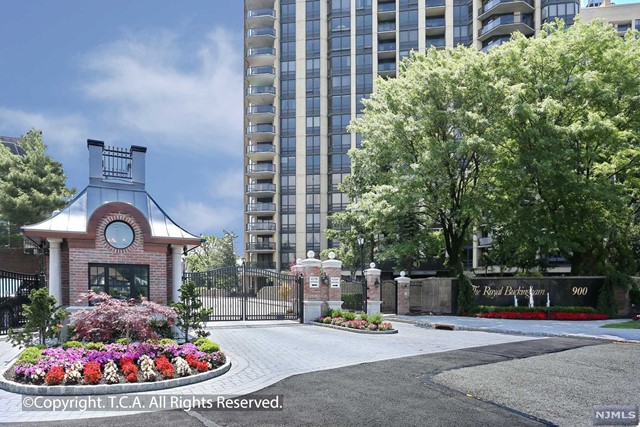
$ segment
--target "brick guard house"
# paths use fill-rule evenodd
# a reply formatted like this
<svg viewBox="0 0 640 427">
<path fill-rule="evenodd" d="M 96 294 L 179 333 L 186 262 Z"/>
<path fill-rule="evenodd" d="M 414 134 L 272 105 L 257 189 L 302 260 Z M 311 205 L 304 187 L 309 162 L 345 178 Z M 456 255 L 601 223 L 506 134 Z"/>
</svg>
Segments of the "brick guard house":
<svg viewBox="0 0 640 427">
<path fill-rule="evenodd" d="M 106 147 L 102 141 L 88 140 L 89 160 L 89 185 L 63 209 L 40 223 L 21 227 L 25 236 L 48 247 L 48 284 L 50 294 L 65 306 L 76 306 L 81 295 L 90 289 L 123 298 L 140 297 L 162 304 L 178 300 L 182 277 L 181 253 L 200 244 L 200 238 L 189 233 L 174 223 L 145 190 L 145 147 L 133 146 L 128 149 Z"/>
</svg>

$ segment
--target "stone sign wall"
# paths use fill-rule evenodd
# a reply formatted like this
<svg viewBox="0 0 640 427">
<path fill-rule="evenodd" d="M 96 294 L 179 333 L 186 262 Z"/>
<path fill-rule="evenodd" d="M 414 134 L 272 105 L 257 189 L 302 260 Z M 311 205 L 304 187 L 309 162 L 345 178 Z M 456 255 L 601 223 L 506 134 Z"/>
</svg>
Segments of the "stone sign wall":
<svg viewBox="0 0 640 427">
<path fill-rule="evenodd" d="M 533 289 L 534 306 L 546 306 L 548 294 L 552 306 L 583 306 L 596 307 L 598 292 L 604 281 L 604 277 L 557 277 L 523 278 L 512 277 L 506 278 L 496 278 L 473 278 L 472 283 L 475 297 L 474 302 L 479 305 L 514 306 L 514 296 L 518 301 L 518 306 L 527 306 L 529 302 L 529 294 L 532 286 Z"/>
</svg>

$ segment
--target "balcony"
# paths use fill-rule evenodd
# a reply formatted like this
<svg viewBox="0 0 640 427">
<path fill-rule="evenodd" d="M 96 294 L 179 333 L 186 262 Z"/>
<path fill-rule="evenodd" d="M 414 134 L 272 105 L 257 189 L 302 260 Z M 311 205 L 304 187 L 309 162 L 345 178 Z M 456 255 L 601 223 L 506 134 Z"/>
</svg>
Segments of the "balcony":
<svg viewBox="0 0 640 427">
<path fill-rule="evenodd" d="M 248 223 L 246 226 L 246 231 L 250 234 L 273 234 L 276 230 L 276 226 L 275 222 L 256 222 L 254 223 Z"/>
<path fill-rule="evenodd" d="M 518 16 L 516 21 L 516 17 L 512 15 L 504 15 L 484 23 L 482 27 L 478 32 L 478 40 L 482 42 L 492 37 L 503 35 L 508 35 L 517 30 L 527 36 L 533 35 L 535 32 L 533 28 L 533 19 L 525 16 Z"/>
<path fill-rule="evenodd" d="M 426 19 L 425 24 L 426 28 L 425 30 L 427 36 L 431 36 L 442 35 L 445 33 L 445 28 L 446 22 L 444 16 L 440 16 L 438 17 L 430 17 Z"/>
<path fill-rule="evenodd" d="M 246 99 L 253 104 L 257 104 L 261 105 L 268 104 L 273 105 L 273 101 L 276 94 L 276 90 L 274 86 L 252 86 L 246 89 Z"/>
<path fill-rule="evenodd" d="M 246 250 L 250 252 L 274 252 L 276 247 L 275 242 L 252 242 L 246 244 Z"/>
<path fill-rule="evenodd" d="M 268 124 L 257 124 L 246 127 L 246 135 L 253 140 L 258 140 L 262 141 L 267 140 L 272 141 L 275 134 L 276 129 L 274 125 Z"/>
<path fill-rule="evenodd" d="M 245 36 L 245 42 L 246 46 L 251 48 L 258 47 L 262 47 L 273 46 L 276 36 L 276 30 L 272 27 L 262 27 L 260 28 L 253 28 L 246 31 Z"/>
<path fill-rule="evenodd" d="M 247 117 L 252 122 L 256 123 L 269 122 L 273 122 L 274 117 L 276 113 L 276 108 L 272 105 L 253 105 L 246 108 L 245 112 Z"/>
<path fill-rule="evenodd" d="M 478 11 L 478 20 L 484 20 L 493 15 L 498 15 L 519 12 L 523 14 L 533 13 L 534 9 L 533 0 L 491 0 L 483 4 L 483 5 Z"/>
<path fill-rule="evenodd" d="M 388 77 L 395 76 L 396 74 L 396 70 L 397 66 L 395 61 L 391 62 L 379 62 L 378 65 L 378 74 L 382 76 Z"/>
<path fill-rule="evenodd" d="M 443 15 L 445 12 L 445 0 L 426 0 L 425 6 L 426 6 L 425 12 L 426 16 L 430 16 Z"/>
<path fill-rule="evenodd" d="M 271 66 L 260 66 L 256 67 L 251 67 L 247 68 L 246 73 L 247 79 L 251 85 L 266 85 L 273 84 L 275 79 L 276 71 L 275 67 Z"/>
<path fill-rule="evenodd" d="M 493 238 L 490 236 L 486 236 L 488 237 L 480 237 L 478 240 L 478 247 L 486 247 L 490 246 L 493 242 Z"/>
<path fill-rule="evenodd" d="M 439 37 L 435 38 L 427 38 L 426 43 L 426 48 L 434 47 L 437 48 L 442 48 L 446 47 L 446 41 L 445 37 Z"/>
<path fill-rule="evenodd" d="M 273 270 L 276 269 L 276 263 L 272 261 L 257 261 L 253 262 L 249 262 L 245 263 L 245 267 L 250 268 L 269 269 Z"/>
<path fill-rule="evenodd" d="M 395 2 L 388 2 L 384 3 L 378 3 L 377 13 L 378 15 L 378 20 L 387 20 L 394 19 L 396 11 L 396 6 Z"/>
<path fill-rule="evenodd" d="M 252 160 L 256 161 L 263 160 L 270 160 L 274 158 L 275 154 L 275 145 L 268 143 L 264 144 L 260 144 L 250 145 L 246 147 L 246 152 L 247 156 Z"/>
<path fill-rule="evenodd" d="M 274 164 L 270 163 L 254 163 L 246 166 L 246 173 L 251 176 L 257 179 L 264 178 L 269 178 L 276 174 L 276 168 Z"/>
<path fill-rule="evenodd" d="M 378 40 L 388 40 L 392 39 L 395 40 L 395 36 L 396 26 L 395 21 L 384 21 L 378 23 Z"/>
<path fill-rule="evenodd" d="M 271 8 L 260 8 L 258 9 L 253 9 L 248 11 L 246 17 L 246 23 L 248 27 L 255 28 L 270 26 L 273 26 L 276 18 L 276 11 Z"/>
<path fill-rule="evenodd" d="M 275 48 L 266 46 L 264 47 L 260 47 L 250 48 L 246 50 L 246 57 L 250 67 L 259 66 L 273 66 L 275 60 L 276 52 Z"/>
<path fill-rule="evenodd" d="M 271 196 L 275 194 L 276 190 L 276 185 L 272 183 L 255 183 L 247 185 L 246 190 L 247 195 L 254 197 L 260 197 Z"/>
<path fill-rule="evenodd" d="M 276 207 L 275 203 L 270 203 L 267 202 L 263 203 L 250 203 L 246 205 L 246 212 L 250 214 L 272 214 L 276 212 Z"/>
</svg>

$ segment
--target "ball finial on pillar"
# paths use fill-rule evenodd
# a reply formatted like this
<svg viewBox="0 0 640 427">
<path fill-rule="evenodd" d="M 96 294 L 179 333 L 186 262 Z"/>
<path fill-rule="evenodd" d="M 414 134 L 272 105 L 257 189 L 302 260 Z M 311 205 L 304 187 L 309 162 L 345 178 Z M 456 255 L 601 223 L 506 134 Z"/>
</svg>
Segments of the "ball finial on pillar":
<svg viewBox="0 0 640 427">
<path fill-rule="evenodd" d="M 315 257 L 315 252 L 311 250 L 307 252 L 307 258 L 309 258 L 310 259 Z"/>
<path fill-rule="evenodd" d="M 401 271 L 400 274 L 401 277 L 405 277 L 406 276 L 406 272 L 405 271 Z"/>
<path fill-rule="evenodd" d="M 370 268 L 372 268 L 372 269 L 376 267 L 376 266 L 375 262 L 371 262 L 370 264 Z"/>
<path fill-rule="evenodd" d="M 332 260 L 336 258 L 336 256 L 335 252 L 332 251 L 328 253 L 328 258 Z"/>
</svg>

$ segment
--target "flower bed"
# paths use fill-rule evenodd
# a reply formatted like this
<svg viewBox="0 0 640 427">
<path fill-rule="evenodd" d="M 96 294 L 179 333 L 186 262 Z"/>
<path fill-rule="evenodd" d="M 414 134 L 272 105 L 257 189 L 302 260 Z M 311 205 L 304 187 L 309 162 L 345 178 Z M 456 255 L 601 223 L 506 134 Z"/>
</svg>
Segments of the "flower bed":
<svg viewBox="0 0 640 427">
<path fill-rule="evenodd" d="M 369 316 L 364 313 L 357 315 L 355 313 L 347 312 L 343 312 L 340 310 L 334 310 L 326 316 L 316 319 L 316 323 L 321 323 L 325 325 L 330 325 L 351 330 L 355 330 L 373 332 L 382 332 L 395 331 L 390 322 L 383 322 L 381 314 L 379 313 Z"/>
<path fill-rule="evenodd" d="M 216 369 L 225 364 L 226 358 L 216 344 L 201 338 L 195 342 L 180 345 L 170 340 L 159 343 L 146 342 L 126 345 L 117 343 L 102 345 L 91 343 L 82 346 L 54 347 L 41 350 L 36 347 L 28 348 L 23 352 L 14 366 L 5 373 L 6 378 L 23 384 L 42 385 L 85 385 L 151 382 L 183 377 Z"/>
<path fill-rule="evenodd" d="M 545 320 L 549 319 L 554 320 L 604 320 L 609 318 L 608 314 L 594 313 L 562 312 L 557 312 L 553 311 L 548 314 L 546 311 L 525 311 L 521 312 L 513 311 L 493 311 L 491 312 L 478 313 L 476 317 L 487 318 L 514 319 L 539 320 Z"/>
</svg>

